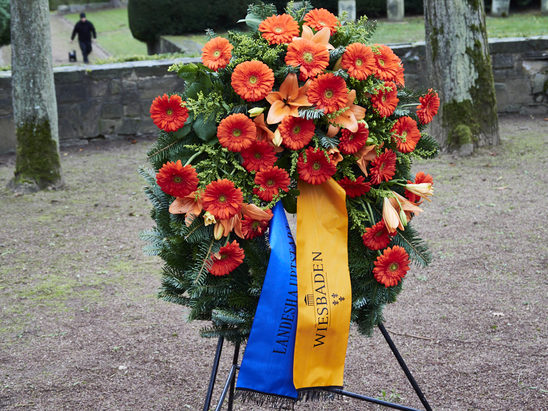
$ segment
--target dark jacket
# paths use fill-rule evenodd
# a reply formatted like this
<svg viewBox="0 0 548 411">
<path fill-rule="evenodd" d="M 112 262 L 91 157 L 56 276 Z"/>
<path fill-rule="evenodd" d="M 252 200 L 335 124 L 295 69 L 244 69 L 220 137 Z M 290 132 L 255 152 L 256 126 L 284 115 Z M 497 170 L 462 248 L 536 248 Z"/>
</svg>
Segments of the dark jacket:
<svg viewBox="0 0 548 411">
<path fill-rule="evenodd" d="M 86 43 L 91 43 L 91 36 L 93 33 L 93 38 L 97 38 L 95 29 L 92 23 L 86 20 L 85 22 L 80 21 L 76 23 L 71 36 L 71 40 L 73 40 L 77 33 L 78 35 L 78 41 Z"/>
</svg>

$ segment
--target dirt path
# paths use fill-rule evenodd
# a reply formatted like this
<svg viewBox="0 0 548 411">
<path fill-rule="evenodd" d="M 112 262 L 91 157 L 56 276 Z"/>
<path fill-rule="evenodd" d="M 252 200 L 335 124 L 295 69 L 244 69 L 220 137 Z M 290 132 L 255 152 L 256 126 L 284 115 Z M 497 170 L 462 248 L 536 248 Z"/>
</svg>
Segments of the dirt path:
<svg viewBox="0 0 548 411">
<path fill-rule="evenodd" d="M 143 163 L 150 141 L 139 140 L 135 145 L 128 142 L 63 150 L 62 162 L 67 188 L 18 198 L 0 188 L 0 399 L 0 408 L 11 410 L 107 409 L 126 410 L 201 409 L 216 341 L 199 338 L 200 323 L 186 323 L 183 309 L 155 298 L 159 284 L 161 260 L 144 256 L 138 233 L 152 224 L 136 170 Z M 546 198 L 548 159 L 548 121 L 522 117 L 502 118 L 503 145 L 466 159 L 455 159 L 449 156 L 416 165 L 415 169 L 430 172 L 435 178 L 435 199 L 415 221 L 422 235 L 430 244 L 434 259 L 428 270 L 413 269 L 407 276 L 399 301 L 385 309 L 386 325 L 434 409 L 439 410 L 548 410 L 547 294 L 548 234 Z M 381 335 L 365 338 L 352 330 L 348 348 L 345 385 L 348 389 L 421 408 L 419 403 Z M 296 410 L 364 410 L 377 408 L 346 399 L 324 404 L 298 404 Z M 0 157 L 0 187 L 4 187 L 13 171 L 13 157 Z M 231 355 L 229 346 L 224 353 L 220 376 L 226 375 Z M 260 409 L 236 402 L 237 410 Z"/>
<path fill-rule="evenodd" d="M 50 21 L 52 45 L 52 50 L 53 66 L 73 64 L 68 62 L 68 52 L 76 49 L 78 62 L 75 64 L 83 64 L 81 52 L 76 38 L 72 44 L 70 38 L 74 23 L 68 21 L 63 17 L 51 12 L 50 17 Z M 104 59 L 111 56 L 95 42 L 93 42 L 93 50 L 89 57 L 90 62 L 100 59 Z M 0 47 L 0 66 L 6 66 L 11 65 L 11 51 L 9 46 Z"/>
</svg>

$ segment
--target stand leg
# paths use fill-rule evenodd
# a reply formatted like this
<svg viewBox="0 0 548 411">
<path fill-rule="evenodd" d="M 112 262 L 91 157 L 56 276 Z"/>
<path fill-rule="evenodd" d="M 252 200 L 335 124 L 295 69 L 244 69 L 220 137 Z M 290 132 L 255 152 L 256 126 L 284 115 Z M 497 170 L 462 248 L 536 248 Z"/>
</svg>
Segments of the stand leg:
<svg viewBox="0 0 548 411">
<path fill-rule="evenodd" d="M 229 394 L 228 401 L 228 406 L 227 411 L 232 411 L 233 407 L 234 395 L 236 378 L 234 377 L 231 381 Z M 239 356 L 240 342 L 236 342 L 235 345 L 232 366 L 237 368 Z"/>
<path fill-rule="evenodd" d="M 224 341 L 224 337 L 220 335 L 217 346 L 210 378 L 209 383 L 208 390 L 204 404 L 203 411 L 208 411 L 210 406 L 214 387 L 219 365 L 220 358 Z"/>
<path fill-rule="evenodd" d="M 381 322 L 378 327 L 383 335 L 389 346 L 396 358 L 400 366 L 404 372 L 407 378 L 411 384 L 420 400 L 427 411 L 433 411 L 417 383 L 400 354 L 391 338 L 386 329 Z"/>
<path fill-rule="evenodd" d="M 229 390 L 230 384 L 234 381 L 237 368 L 237 365 L 232 365 L 228 376 L 218 403 L 215 409 L 215 411 L 220 411 L 225 398 Z"/>
</svg>

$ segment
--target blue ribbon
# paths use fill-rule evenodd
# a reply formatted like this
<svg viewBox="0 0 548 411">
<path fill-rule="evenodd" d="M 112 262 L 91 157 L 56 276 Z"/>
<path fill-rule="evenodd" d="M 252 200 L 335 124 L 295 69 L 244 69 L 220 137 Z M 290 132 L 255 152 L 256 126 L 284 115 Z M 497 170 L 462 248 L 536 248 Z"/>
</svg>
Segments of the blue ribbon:
<svg viewBox="0 0 548 411">
<path fill-rule="evenodd" d="M 282 204 L 278 202 L 273 209 L 273 216 L 270 223 L 269 236 L 271 252 L 266 274 L 250 334 L 239 372 L 237 383 L 238 389 L 296 399 L 298 395 L 293 383 L 293 362 L 297 317 L 297 287 L 295 243 L 291 234 Z"/>
</svg>

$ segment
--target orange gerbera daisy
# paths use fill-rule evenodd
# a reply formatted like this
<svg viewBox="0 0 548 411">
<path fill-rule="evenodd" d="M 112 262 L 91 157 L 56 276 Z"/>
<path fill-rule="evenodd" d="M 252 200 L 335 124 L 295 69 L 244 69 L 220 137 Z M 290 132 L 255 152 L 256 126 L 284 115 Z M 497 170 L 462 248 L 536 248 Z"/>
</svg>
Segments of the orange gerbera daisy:
<svg viewBox="0 0 548 411">
<path fill-rule="evenodd" d="M 274 197 L 278 195 L 280 190 L 287 192 L 288 191 L 290 182 L 289 175 L 284 169 L 275 166 L 271 168 L 257 173 L 254 180 L 256 184 L 260 186 L 260 188 L 254 188 L 254 193 L 261 199 L 268 202 L 272 201 Z"/>
<path fill-rule="evenodd" d="M 232 73 L 231 82 L 232 86 L 238 95 L 247 101 L 254 102 L 264 99 L 272 90 L 274 83 L 274 73 L 267 65 L 259 61 L 254 60 L 252 61 L 246 61 L 237 65 Z"/>
<path fill-rule="evenodd" d="M 427 94 L 419 98 L 420 105 L 416 107 L 417 109 L 416 113 L 419 119 L 422 124 L 427 124 L 431 122 L 433 118 L 437 113 L 439 109 L 440 104 L 440 100 L 437 91 L 436 93 L 433 89 L 429 89 Z"/>
<path fill-rule="evenodd" d="M 218 253 L 215 253 L 212 257 L 212 263 L 208 271 L 215 276 L 223 276 L 227 275 L 239 266 L 244 260 L 245 255 L 243 250 L 239 246 L 238 242 L 235 239 L 233 242 L 221 247 Z"/>
<path fill-rule="evenodd" d="M 427 183 L 433 185 L 433 178 L 430 174 L 426 174 L 422 171 L 417 173 L 413 182 L 409 180 L 408 179 L 408 183 L 420 184 Z M 420 204 L 421 200 L 422 202 L 422 197 L 419 195 L 407 190 L 406 189 L 404 193 L 406 198 L 410 201 L 414 203 Z"/>
<path fill-rule="evenodd" d="M 336 16 L 327 10 L 323 8 L 317 9 L 317 8 L 308 12 L 304 17 L 305 24 L 309 26 L 318 31 L 325 27 L 329 28 L 332 35 L 337 32 L 338 28 L 340 27 L 340 23 Z"/>
<path fill-rule="evenodd" d="M 232 114 L 222 120 L 217 129 L 217 136 L 221 145 L 231 151 L 238 152 L 249 147 L 256 138 L 257 133 L 255 123 L 242 113 L 235 113 L 237 114 Z"/>
<path fill-rule="evenodd" d="M 387 248 L 382 255 L 378 257 L 374 263 L 373 273 L 376 280 L 387 287 L 395 286 L 404 278 L 409 268 L 409 257 L 404 248 L 395 245 L 391 248 Z"/>
<path fill-rule="evenodd" d="M 175 95 L 167 96 L 165 93 L 163 96 L 159 96 L 153 100 L 153 102 L 150 108 L 150 113 L 154 124 L 161 129 L 168 132 L 176 131 L 182 127 L 183 127 L 188 117 L 188 109 L 183 105 L 183 101 L 179 95 Z"/>
<path fill-rule="evenodd" d="M 273 146 L 266 141 L 254 141 L 248 149 L 243 149 L 241 153 L 243 160 L 243 166 L 249 171 L 261 171 L 272 167 L 277 160 Z"/>
<path fill-rule="evenodd" d="M 403 153 L 409 153 L 413 151 L 421 137 L 416 121 L 407 116 L 398 118 L 398 119 L 392 129 L 391 128 L 392 136 L 396 142 L 398 150 Z"/>
<path fill-rule="evenodd" d="M 267 219 L 257 219 L 250 217 L 245 217 L 242 221 L 242 232 L 245 239 L 250 239 L 258 237 L 264 235 L 265 232 L 269 225 L 269 222 L 272 217 L 272 210 L 266 210 L 269 216 Z"/>
<path fill-rule="evenodd" d="M 348 92 L 344 79 L 331 73 L 327 73 L 320 75 L 310 83 L 307 93 L 309 101 L 319 109 L 323 109 L 324 113 L 333 113 L 347 106 L 347 98 Z"/>
<path fill-rule="evenodd" d="M 393 52 L 391 48 L 385 45 L 375 44 L 373 50 L 374 50 L 375 64 L 376 62 L 375 74 L 379 79 L 389 81 L 394 81 L 398 73 L 401 61 L 397 55 Z"/>
<path fill-rule="evenodd" d="M 299 150 L 308 144 L 314 135 L 315 131 L 315 126 L 313 120 L 309 120 L 297 117 L 287 116 L 282 121 L 279 127 L 280 132 L 283 138 L 283 144 L 288 148 L 294 150 Z"/>
<path fill-rule="evenodd" d="M 343 69 L 347 70 L 350 76 L 359 80 L 365 80 L 370 75 L 374 73 L 376 69 L 376 61 L 375 56 L 371 48 L 361 43 L 353 43 L 346 47 L 346 50 L 342 56 L 341 65 Z"/>
<path fill-rule="evenodd" d="M 373 160 L 371 162 L 371 167 L 370 171 L 371 175 L 371 184 L 379 184 L 383 181 L 390 181 L 394 175 L 396 170 L 396 155 L 393 151 L 389 149 L 385 149 L 384 153 L 378 156 Z"/>
<path fill-rule="evenodd" d="M 376 224 L 370 227 L 366 228 L 365 232 L 362 237 L 363 242 L 366 247 L 372 250 L 380 250 L 386 248 L 389 244 L 391 240 L 391 235 L 388 231 L 383 221 L 381 220 Z"/>
<path fill-rule="evenodd" d="M 217 219 L 229 219 L 239 212 L 243 203 L 243 195 L 241 190 L 235 186 L 231 180 L 224 179 L 214 181 L 207 185 L 202 198 L 203 208 L 208 211 Z"/>
<path fill-rule="evenodd" d="M 371 102 L 373 106 L 378 112 L 382 117 L 388 117 L 393 114 L 396 108 L 399 101 L 397 94 L 397 89 L 395 83 L 391 82 L 385 82 L 383 86 L 384 90 L 379 89 L 376 94 L 371 96 Z"/>
<path fill-rule="evenodd" d="M 296 74 L 290 73 L 281 85 L 279 91 L 272 91 L 266 98 L 271 105 L 268 113 L 267 122 L 270 124 L 277 124 L 284 118 L 287 116 L 291 116 L 298 117 L 298 108 L 311 105 L 308 100 L 306 93 L 308 88 L 307 83 L 303 87 L 299 87 Z"/>
<path fill-rule="evenodd" d="M 306 161 L 302 153 L 299 158 L 297 163 L 298 173 L 302 180 L 310 184 L 321 184 L 326 181 L 335 174 L 336 170 L 335 164 L 329 160 L 327 153 L 320 149 L 310 147 L 305 150 L 306 156 Z"/>
<path fill-rule="evenodd" d="M 403 64 L 400 63 L 398 67 L 398 68 L 394 81 L 398 86 L 404 87 L 405 85 L 404 69 Z"/>
<path fill-rule="evenodd" d="M 216 71 L 227 66 L 232 55 L 231 52 L 233 47 L 228 40 L 222 37 L 215 37 L 205 44 L 202 50 L 202 61 L 205 66 L 212 70 Z"/>
<path fill-rule="evenodd" d="M 354 154 L 358 152 L 366 143 L 369 135 L 369 130 L 364 123 L 358 123 L 358 130 L 354 133 L 347 129 L 344 129 L 341 134 L 340 142 L 338 147 L 343 154 Z"/>
<path fill-rule="evenodd" d="M 326 69 L 329 63 L 329 53 L 326 47 L 313 41 L 302 38 L 303 39 L 298 39 L 289 44 L 285 59 L 286 64 L 295 67 L 300 66 L 301 79 L 306 79 L 310 77 L 314 77 L 322 72 Z"/>
<path fill-rule="evenodd" d="M 181 161 L 177 159 L 177 162 L 166 162 L 160 169 L 156 175 L 156 180 L 162 191 L 169 195 L 176 197 L 184 197 L 197 190 L 197 187 L 199 182 L 196 171 L 190 164 L 183 167 Z"/>
<path fill-rule="evenodd" d="M 279 15 L 274 15 L 269 17 L 261 22 L 258 29 L 262 33 L 262 37 L 266 39 L 271 44 L 286 44 L 291 42 L 299 33 L 299 25 L 293 18 L 293 17 L 287 14 L 283 14 Z"/>
<path fill-rule="evenodd" d="M 347 177 L 345 177 L 338 181 L 338 184 L 345 190 L 347 197 L 352 198 L 358 197 L 363 195 L 370 191 L 372 185 L 368 182 L 365 182 L 364 176 L 360 176 L 354 181 Z"/>
</svg>

